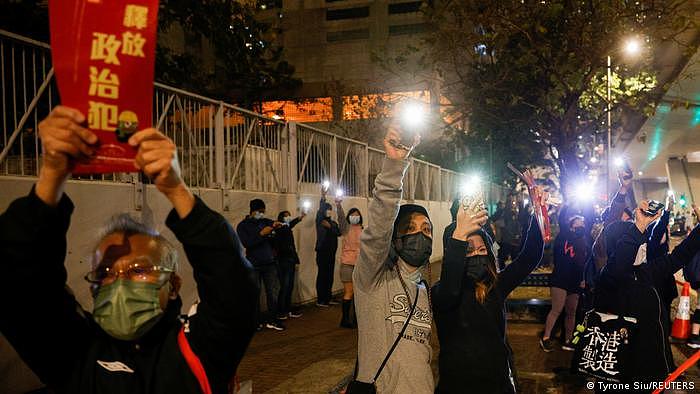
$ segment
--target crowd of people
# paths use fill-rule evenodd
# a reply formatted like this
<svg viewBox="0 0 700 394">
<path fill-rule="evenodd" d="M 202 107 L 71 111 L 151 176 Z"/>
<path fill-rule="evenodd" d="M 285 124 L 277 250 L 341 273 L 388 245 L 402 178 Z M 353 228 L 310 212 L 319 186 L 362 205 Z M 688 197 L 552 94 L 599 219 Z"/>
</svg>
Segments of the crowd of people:
<svg viewBox="0 0 700 394">
<path fill-rule="evenodd" d="M 86 118 L 77 110 L 59 106 L 38 127 L 44 154 L 39 178 L 27 196 L 15 200 L 0 217 L 0 298 L 6 300 L 0 330 L 43 383 L 60 393 L 226 393 L 256 329 L 285 330 L 283 320 L 302 316 L 291 303 L 298 257 L 293 229 L 305 219 L 306 211 L 295 217 L 288 211 L 279 212 L 275 220 L 267 218 L 265 201 L 250 200 L 249 213 L 234 229 L 230 223 L 190 192 L 180 176 L 175 144 L 155 128 L 135 133 L 128 142 L 138 150 L 136 164 L 174 207 L 165 222 L 182 244 L 194 274 L 200 300 L 187 316 L 181 316 L 177 249 L 160 234 L 125 214 L 111 219 L 91 251 L 92 269 L 86 277 L 95 301 L 91 313 L 81 307 L 66 284 L 65 254 L 73 204 L 64 190 L 75 160 L 93 156 L 97 137 L 83 126 Z M 411 146 L 403 145 L 400 127 L 391 124 L 383 141 L 386 154 L 367 208 L 368 226 L 357 207 L 345 212 L 341 196 L 330 202 L 323 187 L 315 220 L 316 284 L 317 306 L 324 309 L 335 302 L 332 293 L 338 242 L 341 237 L 340 276 L 343 285 L 341 327 L 358 330 L 357 363 L 346 393 L 513 393 L 518 391 L 518 379 L 506 327 L 506 298 L 540 265 L 546 250 L 544 225 L 522 199 L 500 205 L 491 219 L 486 209 L 471 210 L 457 198 L 451 208 L 453 222 L 439 234 L 443 237 L 444 256 L 440 280 L 430 288 L 423 274 L 430 261 L 435 230 L 427 208 L 414 204 L 401 204 L 403 183 L 412 150 L 421 140 L 416 136 Z M 630 173 L 620 173 L 620 188 L 599 219 L 591 206 L 559 206 L 558 233 L 551 246 L 554 268 L 550 278 L 552 304 L 539 345 L 545 352 L 553 352 L 556 322 L 564 314 L 561 348 L 580 351 L 580 331 L 593 313 L 634 323 L 634 334 L 626 343 L 626 357 L 615 360 L 622 382 L 664 380 L 675 368 L 669 345 L 671 301 L 677 296 L 674 273 L 682 268 L 694 287 L 700 287 L 700 226 L 688 227 L 687 235 L 672 248 L 669 222 L 674 212 L 670 201 L 659 211 L 648 201 L 633 202 Z M 437 384 L 430 366 L 433 355 L 431 339 L 435 327 L 440 347 Z M 548 193 L 540 186 L 530 189 L 530 203 L 546 203 Z M 690 346 L 700 347 L 700 312 L 696 310 Z M 260 288 L 265 288 L 266 313 L 260 306 Z"/>
</svg>

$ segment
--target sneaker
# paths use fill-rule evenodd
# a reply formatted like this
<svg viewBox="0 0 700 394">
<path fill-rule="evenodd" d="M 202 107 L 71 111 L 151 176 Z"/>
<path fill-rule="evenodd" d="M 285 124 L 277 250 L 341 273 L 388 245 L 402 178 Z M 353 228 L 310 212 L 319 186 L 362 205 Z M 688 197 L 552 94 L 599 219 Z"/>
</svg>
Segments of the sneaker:
<svg viewBox="0 0 700 394">
<path fill-rule="evenodd" d="M 321 307 L 325 307 L 323 308 L 329 307 L 329 303 L 318 303 L 317 301 L 316 306 Z"/>
<path fill-rule="evenodd" d="M 277 321 L 273 322 L 266 323 L 266 328 L 273 329 L 277 331 L 284 331 L 286 328 L 281 322 Z"/>
<path fill-rule="evenodd" d="M 551 339 L 540 339 L 540 340 L 539 344 L 543 351 L 548 353 L 553 351 L 554 349 L 553 344 Z"/>
<path fill-rule="evenodd" d="M 327 304 L 332 305 L 339 305 L 340 303 L 336 301 L 332 300 Z"/>
<path fill-rule="evenodd" d="M 700 348 L 700 335 L 691 335 L 687 342 L 687 346 L 692 348 L 696 349 Z"/>
<path fill-rule="evenodd" d="M 298 318 L 302 316 L 302 313 L 299 311 L 290 311 L 288 315 L 289 317 L 294 318 Z"/>
<path fill-rule="evenodd" d="M 566 341 L 561 347 L 562 350 L 567 351 L 571 351 L 573 352 L 575 350 L 574 345 L 570 342 L 572 341 Z"/>
<path fill-rule="evenodd" d="M 277 320 L 287 320 L 288 317 L 287 314 L 277 315 Z"/>
</svg>

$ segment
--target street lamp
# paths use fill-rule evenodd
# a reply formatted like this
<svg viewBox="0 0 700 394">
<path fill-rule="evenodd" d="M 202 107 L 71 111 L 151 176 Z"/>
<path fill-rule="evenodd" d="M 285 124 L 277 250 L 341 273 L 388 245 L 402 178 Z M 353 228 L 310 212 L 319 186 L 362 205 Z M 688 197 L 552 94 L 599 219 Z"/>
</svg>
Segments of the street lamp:
<svg viewBox="0 0 700 394">
<path fill-rule="evenodd" d="M 607 80 L 606 78 L 607 85 L 607 159 L 606 190 L 606 195 L 608 199 L 610 196 L 610 183 L 612 148 L 611 102 L 611 78 L 612 74 L 611 65 L 611 55 L 607 55 Z M 628 56 L 633 56 L 638 54 L 641 50 L 641 42 L 636 38 L 630 38 L 625 42 L 624 51 Z"/>
</svg>

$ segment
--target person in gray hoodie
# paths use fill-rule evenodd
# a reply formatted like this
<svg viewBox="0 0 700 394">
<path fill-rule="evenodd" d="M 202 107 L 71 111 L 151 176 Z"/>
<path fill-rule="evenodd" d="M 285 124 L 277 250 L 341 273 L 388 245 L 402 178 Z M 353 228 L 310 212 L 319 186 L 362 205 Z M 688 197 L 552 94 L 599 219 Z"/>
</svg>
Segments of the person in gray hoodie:
<svg viewBox="0 0 700 394">
<path fill-rule="evenodd" d="M 368 208 L 370 224 L 362 232 L 360 252 L 353 274 L 358 331 L 358 358 L 355 380 L 366 383 L 375 383 L 378 393 L 433 393 L 434 381 L 430 365 L 432 354 L 430 343 L 432 315 L 427 289 L 421 277 L 422 269 L 429 261 L 432 250 L 432 225 L 425 209 L 417 205 L 409 204 L 399 207 L 402 196 L 402 180 L 410 163 L 407 159 L 412 148 L 401 147 L 399 130 L 390 126 L 384 141 L 386 154 L 380 174 L 376 177 L 373 195 Z M 375 376 L 407 319 L 410 319 L 407 328 L 376 381 Z M 414 313 L 409 315 L 417 294 L 417 303 Z M 419 142 L 419 137 L 415 137 L 414 146 Z"/>
</svg>

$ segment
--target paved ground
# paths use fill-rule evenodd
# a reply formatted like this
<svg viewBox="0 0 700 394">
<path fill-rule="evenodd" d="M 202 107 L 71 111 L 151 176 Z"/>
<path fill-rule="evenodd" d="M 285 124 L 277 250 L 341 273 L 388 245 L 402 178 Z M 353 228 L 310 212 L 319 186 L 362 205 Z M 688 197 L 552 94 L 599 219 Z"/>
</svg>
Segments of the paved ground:
<svg viewBox="0 0 700 394">
<path fill-rule="evenodd" d="M 338 328 L 341 312 L 339 305 L 324 309 L 310 306 L 303 309 L 303 318 L 287 320 L 288 331 L 280 332 L 265 330 L 256 335 L 239 369 L 240 381 L 252 380 L 254 393 L 334 393 L 346 382 L 354 367 L 356 347 L 356 331 Z M 517 321 L 509 321 L 508 330 L 509 339 L 515 355 L 515 361 L 522 393 L 591 393 L 585 387 L 586 381 L 567 372 L 571 353 L 558 350 L 548 354 L 541 351 L 538 345 L 538 339 L 543 329 L 542 323 Z M 678 365 L 693 353 L 683 345 L 674 345 L 674 357 Z M 700 383 L 700 371 L 696 365 L 689 370 L 688 378 Z M 530 297 L 533 291 L 548 293 L 545 289 L 537 290 L 520 288 L 520 296 Z M 434 342 L 436 361 L 439 349 Z M 434 273 L 440 269 L 433 268 Z"/>
</svg>

